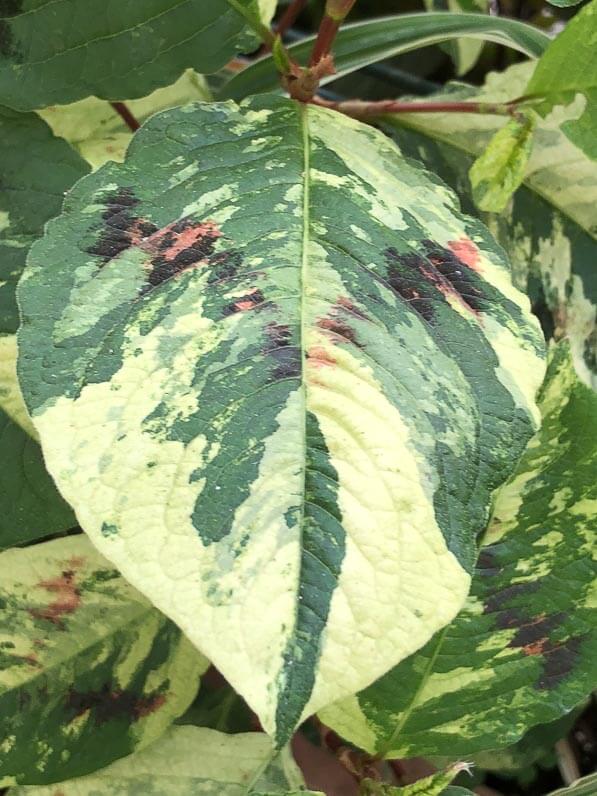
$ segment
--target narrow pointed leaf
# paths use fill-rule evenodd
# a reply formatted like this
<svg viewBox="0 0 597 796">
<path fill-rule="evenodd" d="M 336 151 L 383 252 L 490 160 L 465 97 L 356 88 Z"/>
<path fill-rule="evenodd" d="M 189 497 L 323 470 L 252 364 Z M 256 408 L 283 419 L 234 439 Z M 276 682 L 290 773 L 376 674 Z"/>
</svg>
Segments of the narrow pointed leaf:
<svg viewBox="0 0 597 796">
<path fill-rule="evenodd" d="M 502 214 L 484 217 L 492 231 L 511 257 L 515 283 L 529 293 L 547 331 L 553 330 L 568 337 L 577 371 L 585 382 L 597 388 L 597 280 L 595 276 L 595 262 L 597 258 L 597 226 L 595 212 L 597 197 L 597 165 L 572 144 L 558 128 L 541 120 L 535 130 L 533 149 L 523 182 Z M 481 154 L 503 121 L 499 117 L 473 114 L 401 114 L 393 118 L 391 131 L 404 153 L 418 158 L 457 190 L 467 210 L 474 212 L 470 184 L 466 176 L 474 156 Z M 515 65 L 502 73 L 491 73 L 482 89 L 461 86 L 436 98 L 505 102 L 523 93 L 533 68 L 531 63 Z"/>
<path fill-rule="evenodd" d="M 154 116 L 134 138 L 124 165 L 109 164 L 78 184 L 34 251 L 21 286 L 21 378 L 50 469 L 96 546 L 200 647 L 282 744 L 302 717 L 369 682 L 423 644 L 459 610 L 468 591 L 477 535 L 486 525 L 492 492 L 510 473 L 538 415 L 533 398 L 543 373 L 542 340 L 525 298 L 511 286 L 507 263 L 482 225 L 462 215 L 446 187 L 403 158 L 383 134 L 341 115 L 274 97 L 258 97 L 245 104 L 197 105 Z"/>
<path fill-rule="evenodd" d="M 492 41 L 509 46 L 533 58 L 538 58 L 546 49 L 550 41 L 549 37 L 538 29 L 516 20 L 479 14 L 465 14 L 445 12 L 428 12 L 421 14 L 404 14 L 342 26 L 334 41 L 334 59 L 336 74 L 322 78 L 322 85 L 366 66 L 411 50 L 464 37 Z M 279 83 L 272 56 L 267 56 L 248 67 L 229 81 L 220 92 L 223 98 L 242 99 L 249 94 L 280 90 Z M 301 64 L 307 61 L 315 38 L 309 37 L 288 48 L 291 56 Z"/>
<path fill-rule="evenodd" d="M 462 38 L 442 44 L 442 49 L 449 54 L 453 61 L 457 75 L 464 75 L 475 65 L 482 51 L 484 44 L 482 39 Z M 456 13 L 473 13 L 478 12 L 489 13 L 489 0 L 425 0 L 425 6 L 428 11 L 448 11 Z"/>
<path fill-rule="evenodd" d="M 68 782 L 61 782 L 58 789 L 63 796 L 148 796 L 187 796 L 200 793 L 204 796 L 317 796 L 324 796 L 301 788 L 297 780 L 301 776 L 288 751 L 284 751 L 274 765 L 268 766 L 273 756 L 271 740 L 264 733 L 250 733 L 232 736 L 203 728 L 186 726 L 172 728 L 148 748 L 115 763 L 92 775 Z M 11 789 L 8 796 L 56 796 L 56 787 L 25 787 Z"/>
<path fill-rule="evenodd" d="M 494 517 L 483 547 L 467 604 L 456 620 L 421 650 L 357 696 L 322 712 L 323 721 L 366 750 L 391 757 L 421 755 L 461 756 L 515 742 L 528 728 L 557 718 L 580 703 L 591 690 L 597 677 L 597 646 L 595 598 L 597 579 L 592 554 L 597 491 L 595 476 L 597 461 L 597 395 L 577 379 L 565 342 L 555 348 L 541 396 L 543 424 L 525 452 L 514 478 L 498 492 Z"/>
<path fill-rule="evenodd" d="M 225 0 L 145 0 L 141 2 L 123 2 L 103 7 L 90 0 L 12 0 L 3 6 L 4 13 L 0 21 L 0 102 L 17 110 L 30 110 L 56 103 L 67 103 L 91 95 L 110 100 L 140 97 L 161 86 L 171 84 L 189 66 L 201 73 L 215 72 L 239 51 L 255 49 L 256 38 L 248 29 L 242 15 Z M 255 0 L 241 0 L 242 5 L 250 6 Z"/>
<path fill-rule="evenodd" d="M 597 45 L 597 0 L 592 0 L 573 17 L 553 41 L 539 61 L 525 91 L 525 95 L 543 97 L 545 101 L 536 107 L 540 113 L 547 114 L 559 105 L 570 106 L 570 117 L 562 123 L 561 128 L 571 141 L 593 159 L 597 161 L 597 137 L 595 133 L 597 126 L 597 60 L 595 56 Z"/>
<path fill-rule="evenodd" d="M 190 704 L 196 692 L 199 676 L 208 664 L 176 627 L 118 575 L 117 571 L 99 554 L 84 535 L 78 535 L 0 554 L 0 735 L 3 744 L 0 759 L 0 784 L 42 784 L 85 774 L 152 742 Z"/>
<path fill-rule="evenodd" d="M 41 235 L 45 221 L 59 213 L 66 190 L 89 170 L 87 165 L 65 142 L 53 136 L 47 125 L 33 114 L 19 114 L 0 107 L 0 271 L 0 452 L 3 462 L 0 472 L 0 550 L 5 548 L 63 530 L 76 524 L 73 514 L 57 492 L 45 468 L 39 447 L 31 436 L 34 432 L 24 406 L 16 378 L 16 340 L 14 334 L 19 323 L 15 289 L 32 242 Z"/>
</svg>

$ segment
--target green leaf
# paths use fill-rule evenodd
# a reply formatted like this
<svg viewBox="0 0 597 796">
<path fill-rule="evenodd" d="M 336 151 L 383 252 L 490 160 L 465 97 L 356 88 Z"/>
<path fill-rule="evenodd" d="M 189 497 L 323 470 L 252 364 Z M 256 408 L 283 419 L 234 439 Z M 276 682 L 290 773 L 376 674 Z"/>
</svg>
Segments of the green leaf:
<svg viewBox="0 0 597 796">
<path fill-rule="evenodd" d="M 357 696 L 322 712 L 322 720 L 338 732 L 367 751 L 389 757 L 423 755 L 463 756 L 515 742 L 530 727 L 553 720 L 573 708 L 591 691 L 597 677 L 597 638 L 595 632 L 595 571 L 591 559 L 597 491 L 594 474 L 597 461 L 597 394 L 577 379 L 565 342 L 553 349 L 548 374 L 540 396 L 544 424 L 528 446 L 514 477 L 498 492 L 493 520 L 484 542 L 469 600 L 455 621 L 421 650 Z"/>
<path fill-rule="evenodd" d="M 399 153 L 382 133 L 337 113 L 275 97 L 259 97 L 242 104 L 196 105 L 154 116 L 134 137 L 124 165 L 109 164 L 79 183 L 29 258 L 29 269 L 21 284 L 21 378 L 51 472 L 97 547 L 195 642 L 259 717 L 265 729 L 283 744 L 300 720 L 334 699 L 355 692 L 421 646 L 460 609 L 468 590 L 477 534 L 486 526 L 492 492 L 510 473 L 538 416 L 533 397 L 543 375 L 543 342 L 525 297 L 511 286 L 508 265 L 481 224 L 460 214 L 453 193 Z"/>
<path fill-rule="evenodd" d="M 238 52 L 256 47 L 255 37 L 247 31 L 245 18 L 225 0 L 148 0 L 103 6 L 89 0 L 13 0 L 0 23 L 0 102 L 17 110 L 30 110 L 56 103 L 68 103 L 90 95 L 112 100 L 139 97 L 176 80 L 184 69 L 190 67 L 201 73 L 215 72 Z M 253 0 L 240 0 L 241 5 L 251 7 Z"/>
<path fill-rule="evenodd" d="M 569 118 L 561 124 L 561 128 L 571 141 L 593 159 L 597 159 L 597 62 L 595 55 L 597 44 L 597 0 L 592 0 L 573 17 L 553 41 L 538 62 L 524 95 L 545 97 L 545 101 L 535 108 L 544 116 L 557 106 L 566 105 Z"/>
<path fill-rule="evenodd" d="M 577 720 L 582 708 L 577 708 L 552 722 L 538 725 L 530 729 L 517 743 L 502 749 L 495 749 L 474 755 L 474 764 L 482 769 L 496 772 L 502 775 L 517 776 L 522 773 L 529 772 L 533 774 L 533 767 L 537 762 L 544 768 L 552 767 L 555 763 L 554 745 L 568 734 Z"/>
<path fill-rule="evenodd" d="M 484 152 L 474 163 L 469 172 L 475 203 L 482 210 L 490 212 L 500 212 L 505 208 L 512 195 L 523 181 L 532 147 L 533 135 L 536 124 L 536 116 L 531 113 L 523 113 L 513 118 L 493 136 Z"/>
<path fill-rule="evenodd" d="M 371 64 L 411 50 L 464 37 L 496 42 L 513 48 L 531 57 L 537 58 L 545 51 L 550 41 L 548 36 L 536 28 L 516 20 L 479 14 L 467 14 L 443 12 L 428 12 L 420 14 L 403 14 L 342 26 L 334 41 L 334 58 L 336 74 L 322 78 L 322 85 Z M 221 97 L 239 100 L 250 94 L 281 90 L 271 55 L 259 60 L 232 78 L 222 89 Z M 304 62 L 308 59 L 315 37 L 309 37 L 287 48 L 289 52 L 297 62 Z"/>
<path fill-rule="evenodd" d="M 109 102 L 91 96 L 72 104 L 51 106 L 38 113 L 48 123 L 55 134 L 67 140 L 95 170 L 109 160 L 120 162 L 124 159 L 125 151 L 132 137 L 132 132 Z M 191 70 L 186 70 L 174 84 L 157 90 L 145 97 L 135 100 L 126 100 L 127 106 L 140 124 L 156 112 L 195 101 L 210 99 L 210 93 L 204 78 Z"/>
<path fill-rule="evenodd" d="M 33 114 L 19 114 L 0 107 L 0 267 L 0 453 L 11 465 L 0 467 L 0 549 L 30 541 L 76 525 L 74 515 L 59 495 L 45 469 L 39 446 L 30 436 L 35 433 L 22 400 L 16 377 L 16 339 L 14 335 L 19 322 L 15 296 L 15 289 L 31 244 L 42 233 L 45 221 L 59 213 L 66 189 L 88 171 L 86 164 L 65 142 L 54 137 L 47 125 Z"/>
<path fill-rule="evenodd" d="M 462 75 L 470 71 L 477 61 L 482 51 L 484 44 L 483 40 L 468 38 L 464 38 L 442 44 L 442 49 L 449 54 L 453 61 L 458 75 Z M 448 11 L 456 13 L 472 13 L 476 12 L 489 13 L 489 0 L 424 0 L 425 7 L 430 11 Z"/>
<path fill-rule="evenodd" d="M 597 226 L 595 212 L 597 197 L 597 165 L 568 141 L 558 128 L 540 120 L 535 132 L 533 149 L 524 180 L 504 214 L 484 217 L 493 233 L 511 257 L 515 284 L 532 295 L 536 313 L 541 315 L 545 324 L 569 339 L 576 368 L 582 379 L 597 388 L 597 280 L 595 276 L 595 263 L 597 259 Z M 501 118 L 489 115 L 448 113 L 444 114 L 402 114 L 395 116 L 389 129 L 405 154 L 421 159 L 428 167 L 457 189 L 467 211 L 474 212 L 470 183 L 466 176 L 474 156 L 482 153 L 501 123 Z M 482 90 L 461 85 L 436 97 L 440 100 L 468 100 L 503 103 L 523 93 L 533 67 L 531 62 L 514 66 L 503 72 L 490 74 Z"/>
<path fill-rule="evenodd" d="M 286 796 L 324 796 L 304 789 L 296 782 L 301 776 L 288 751 L 284 751 L 276 765 L 267 768 L 273 754 L 271 740 L 263 733 L 251 733 L 231 736 L 208 729 L 187 726 L 171 728 L 156 742 L 146 749 L 115 763 L 92 775 L 58 785 L 62 796 L 150 796 L 186 796 L 197 793 L 208 796 L 273 796 L 278 794 Z M 10 796 L 56 796 L 56 786 L 40 788 L 16 788 L 9 791 Z"/>
<path fill-rule="evenodd" d="M 43 784 L 88 773 L 151 742 L 186 709 L 196 693 L 199 675 L 208 665 L 177 628 L 120 577 L 111 565 L 93 548 L 86 536 L 80 535 L 0 554 L 0 736 L 3 740 L 0 761 L 0 784 Z"/>
<path fill-rule="evenodd" d="M 473 792 L 467 789 L 461 787 L 455 786 L 450 786 L 442 792 L 441 796 L 476 796 Z"/>
<path fill-rule="evenodd" d="M 562 8 L 566 8 L 575 6 L 579 4 L 583 0 L 547 0 L 551 5 Z"/>
<path fill-rule="evenodd" d="M 245 732 L 249 732 L 254 729 L 253 724 L 254 715 L 250 710 L 243 699 L 226 683 L 213 686 L 209 676 L 202 679 L 200 690 L 194 702 L 178 721 L 179 724 L 189 724 L 213 729 L 230 734 Z"/>
<path fill-rule="evenodd" d="M 89 170 L 84 161 L 63 141 L 53 136 L 49 127 L 34 114 L 19 114 L 0 106 L 0 183 L 2 187 L 0 194 L 0 334 L 10 334 L 16 331 L 19 321 L 15 298 L 16 284 L 21 274 L 30 245 L 42 232 L 46 221 L 59 213 L 67 189 Z"/>
<path fill-rule="evenodd" d="M 446 789 L 461 771 L 470 771 L 470 766 L 466 763 L 458 762 L 451 765 L 444 770 L 435 773 L 406 786 L 394 786 L 372 780 L 364 780 L 361 786 L 362 796 L 441 796 L 446 793 Z"/>
<path fill-rule="evenodd" d="M 556 790 L 551 793 L 550 796 L 593 796 L 597 791 L 597 774 L 593 774 L 578 780 L 568 787 Z"/>
</svg>

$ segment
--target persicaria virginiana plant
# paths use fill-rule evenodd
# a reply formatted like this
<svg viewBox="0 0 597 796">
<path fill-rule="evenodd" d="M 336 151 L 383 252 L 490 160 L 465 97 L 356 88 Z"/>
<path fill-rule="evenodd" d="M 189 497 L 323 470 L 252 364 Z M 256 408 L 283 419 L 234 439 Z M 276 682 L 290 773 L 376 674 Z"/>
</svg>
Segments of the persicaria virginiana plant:
<svg viewBox="0 0 597 796">
<path fill-rule="evenodd" d="M 406 14 L 359 18 L 356 0 L 326 0 L 313 36 L 288 36 L 307 3 L 260 0 L 120 0 L 0 0 L 0 688 L 0 782 L 11 796 L 121 796 L 139 794 L 236 796 L 470 794 L 491 771 L 514 775 L 563 741 L 596 683 L 595 590 L 597 345 L 597 0 L 568 11 L 549 32 L 478 5 Z M 333 81 L 406 51 L 438 43 L 449 51 L 460 73 L 473 67 L 485 41 L 519 52 L 512 67 L 487 75 L 483 85 L 452 83 L 427 96 L 354 97 Z M 561 767 L 566 785 L 587 771 L 572 765 Z M 565 793 L 597 793 L 591 776 Z"/>
</svg>

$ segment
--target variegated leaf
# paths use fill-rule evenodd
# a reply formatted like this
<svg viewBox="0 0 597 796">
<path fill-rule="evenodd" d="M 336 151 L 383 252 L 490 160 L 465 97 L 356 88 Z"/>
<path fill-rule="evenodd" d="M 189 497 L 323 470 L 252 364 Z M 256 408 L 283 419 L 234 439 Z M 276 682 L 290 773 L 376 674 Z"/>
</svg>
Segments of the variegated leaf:
<svg viewBox="0 0 597 796">
<path fill-rule="evenodd" d="M 545 316 L 544 322 L 559 334 L 565 333 L 570 341 L 576 367 L 583 380 L 597 388 L 597 282 L 594 265 L 597 257 L 597 224 L 595 214 L 597 195 L 597 165 L 572 144 L 559 130 L 555 120 L 552 124 L 542 120 L 535 131 L 533 149 L 523 182 L 504 214 L 484 217 L 492 231 L 511 256 L 515 283 L 534 297 L 538 313 Z M 457 190 L 467 209 L 474 213 L 470 185 L 466 176 L 473 158 L 484 151 L 491 137 L 502 124 L 501 117 L 454 113 L 401 115 L 394 117 L 394 138 L 406 154 L 419 158 Z M 489 102 L 504 102 L 523 93 L 533 69 L 533 63 L 515 65 L 502 73 L 490 74 L 482 90 L 462 86 L 443 95 L 447 99 L 476 99 Z M 544 312 L 540 308 L 546 300 L 549 309 Z"/>
<path fill-rule="evenodd" d="M 210 729 L 185 726 L 172 728 L 150 747 L 89 776 L 59 784 L 60 796 L 188 796 L 193 793 L 208 796 L 300 796 L 324 796 L 304 789 L 302 777 L 288 750 L 284 750 L 272 764 L 273 754 L 271 741 L 264 733 L 249 733 L 237 735 L 227 735 Z M 9 796 L 57 796 L 56 787 L 24 787 L 9 790 Z"/>
<path fill-rule="evenodd" d="M 124 165 L 109 164 L 79 183 L 31 256 L 28 273 L 21 283 L 21 378 L 51 471 L 93 542 L 197 644 L 257 713 L 266 729 L 283 744 L 301 718 L 340 696 L 355 692 L 421 646 L 459 610 L 468 591 L 477 533 L 486 526 L 491 494 L 510 472 L 529 435 L 537 412 L 533 397 L 543 375 L 542 340 L 525 298 L 512 287 L 507 264 L 482 225 L 460 214 L 452 192 L 400 155 L 382 133 L 338 114 L 263 95 L 244 104 L 196 105 L 154 116 L 134 138 Z"/>
<path fill-rule="evenodd" d="M 457 75 L 464 75 L 475 65 L 481 53 L 485 43 L 482 39 L 462 38 L 452 42 L 448 42 L 440 46 L 452 57 Z M 424 4 L 428 11 L 443 11 L 469 13 L 481 12 L 486 14 L 489 10 L 489 0 L 424 0 Z"/>
<path fill-rule="evenodd" d="M 45 221 L 59 213 L 65 190 L 88 171 L 86 164 L 65 142 L 52 136 L 48 126 L 33 114 L 19 114 L 0 107 L 0 455 L 2 459 L 0 470 L 0 549 L 63 530 L 76 524 L 73 514 L 59 495 L 45 469 L 39 446 L 31 437 L 33 430 L 24 406 L 16 378 L 16 330 L 19 322 L 15 291 L 31 242 L 41 235 Z"/>
<path fill-rule="evenodd" d="M 523 95 L 545 99 L 540 104 L 535 106 L 540 114 L 548 115 L 555 109 L 564 112 L 561 128 L 571 141 L 593 159 L 597 160 L 597 63 L 596 55 L 597 37 L 597 0 L 591 0 L 580 9 L 555 38 L 537 63 Z"/>
<path fill-rule="evenodd" d="M 180 630 L 119 576 L 118 572 L 99 554 L 84 535 L 78 535 L 0 554 L 0 784 L 42 784 L 89 773 L 151 742 L 188 707 L 197 690 L 199 676 L 208 664 L 184 637 Z"/>
<path fill-rule="evenodd" d="M 365 779 L 361 785 L 360 796 L 445 796 L 446 790 L 457 776 L 464 771 L 470 771 L 470 764 L 462 762 L 458 762 L 450 765 L 444 770 L 434 773 L 405 786 L 396 786 L 375 780 Z"/>
<path fill-rule="evenodd" d="M 109 102 L 93 97 L 88 97 L 69 105 L 54 105 L 39 111 L 39 115 L 49 124 L 54 133 L 68 141 L 95 170 L 109 160 L 120 162 L 124 159 L 126 149 L 132 137 L 132 132 Z M 140 124 L 154 113 L 193 101 L 210 99 L 210 94 L 205 78 L 189 69 L 172 85 L 156 90 L 149 95 L 135 100 L 126 100 L 126 105 Z"/>
<path fill-rule="evenodd" d="M 479 560 L 470 598 L 458 618 L 421 650 L 360 694 L 323 712 L 322 719 L 345 737 L 371 752 L 388 756 L 443 755 L 452 758 L 513 743 L 530 727 L 558 718 L 585 698 L 597 679 L 596 589 L 595 538 L 597 439 L 597 395 L 577 379 L 565 342 L 553 351 L 548 375 L 541 394 L 543 425 L 528 447 L 514 477 L 498 492 L 493 519 Z"/>
<path fill-rule="evenodd" d="M 142 0 L 122 0 L 114 4 L 99 5 L 91 0 L 11 0 L 3 4 L 0 22 L 0 102 L 17 110 L 30 110 L 56 103 L 67 103 L 92 95 L 111 100 L 143 96 L 158 87 L 172 83 L 189 66 L 202 73 L 215 72 L 239 51 L 255 49 L 256 37 L 248 30 L 244 16 L 227 0 Z M 257 9 L 256 0 L 240 0 L 237 5 Z"/>
</svg>

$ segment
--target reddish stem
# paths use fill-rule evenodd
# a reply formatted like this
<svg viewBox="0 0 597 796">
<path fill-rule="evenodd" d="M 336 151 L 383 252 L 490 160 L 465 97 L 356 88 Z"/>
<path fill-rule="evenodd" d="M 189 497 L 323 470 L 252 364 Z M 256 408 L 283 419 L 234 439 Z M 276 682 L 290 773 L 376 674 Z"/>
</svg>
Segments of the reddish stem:
<svg viewBox="0 0 597 796">
<path fill-rule="evenodd" d="M 320 25 L 310 60 L 310 66 L 315 66 L 324 57 L 330 53 L 337 33 L 340 26 L 350 12 L 356 1 L 357 0 L 327 0 L 325 10 L 324 16 Z"/>
<path fill-rule="evenodd" d="M 292 1 L 280 19 L 276 27 L 276 33 L 281 36 L 285 34 L 289 28 L 293 25 L 300 14 L 306 6 L 308 0 L 292 0 Z"/>
<path fill-rule="evenodd" d="M 110 104 L 121 117 L 131 131 L 135 132 L 140 126 L 138 121 L 124 102 L 111 102 Z"/>
<path fill-rule="evenodd" d="M 356 118 L 366 118 L 395 113 L 445 113 L 449 112 L 504 115 L 516 115 L 516 103 L 451 102 L 406 102 L 390 100 L 371 102 L 352 100 L 336 102 L 328 101 L 315 96 L 312 103 L 341 112 Z"/>
</svg>

